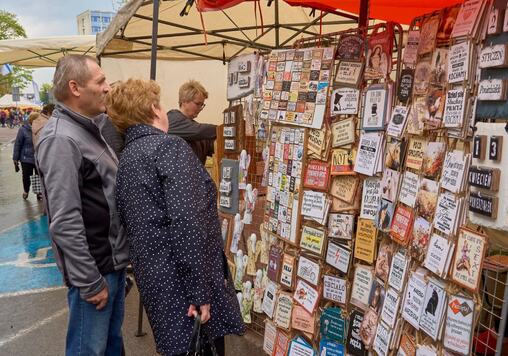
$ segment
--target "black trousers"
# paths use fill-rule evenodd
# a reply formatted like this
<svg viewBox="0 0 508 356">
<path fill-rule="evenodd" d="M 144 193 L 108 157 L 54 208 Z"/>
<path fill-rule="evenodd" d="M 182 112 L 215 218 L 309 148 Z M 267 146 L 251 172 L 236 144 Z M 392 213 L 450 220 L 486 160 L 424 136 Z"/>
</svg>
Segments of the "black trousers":
<svg viewBox="0 0 508 356">
<path fill-rule="evenodd" d="M 21 162 L 22 173 L 22 177 L 24 192 L 28 194 L 30 187 L 30 178 L 34 173 L 38 174 L 38 173 L 34 164 Z"/>
<path fill-rule="evenodd" d="M 225 342 L 224 337 L 221 337 L 216 339 L 215 340 L 214 342 L 218 356 L 225 356 Z M 210 344 L 206 344 L 204 347 L 204 351 L 203 355 L 206 356 L 213 356 L 213 355 Z M 185 356 L 188 354 L 186 353 L 181 353 L 183 354 L 175 355 L 176 356 Z"/>
</svg>

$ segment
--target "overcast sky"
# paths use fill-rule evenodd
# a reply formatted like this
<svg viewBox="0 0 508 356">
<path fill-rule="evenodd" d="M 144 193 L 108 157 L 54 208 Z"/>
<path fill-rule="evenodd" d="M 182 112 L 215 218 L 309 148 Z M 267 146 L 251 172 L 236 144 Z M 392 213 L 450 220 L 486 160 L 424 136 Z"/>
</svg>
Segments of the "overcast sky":
<svg viewBox="0 0 508 356">
<path fill-rule="evenodd" d="M 73 35 L 77 34 L 76 16 L 81 13 L 87 10 L 94 10 L 113 11 L 113 0 L 41 0 L 37 1 L 29 0 L 1 0 L 0 9 L 16 14 L 19 21 L 24 27 L 28 37 L 45 37 L 50 36 Z M 37 69 L 34 74 L 34 80 L 40 85 L 52 80 L 54 69 Z"/>
</svg>

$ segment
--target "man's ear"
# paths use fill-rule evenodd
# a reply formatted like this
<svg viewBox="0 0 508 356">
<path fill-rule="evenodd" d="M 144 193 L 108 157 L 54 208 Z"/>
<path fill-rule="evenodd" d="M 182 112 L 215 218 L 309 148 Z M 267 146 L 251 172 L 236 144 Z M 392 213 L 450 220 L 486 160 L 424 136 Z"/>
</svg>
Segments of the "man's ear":
<svg viewBox="0 0 508 356">
<path fill-rule="evenodd" d="M 69 90 L 72 96 L 78 97 L 80 96 L 79 85 L 76 81 L 72 80 L 68 82 Z"/>
</svg>

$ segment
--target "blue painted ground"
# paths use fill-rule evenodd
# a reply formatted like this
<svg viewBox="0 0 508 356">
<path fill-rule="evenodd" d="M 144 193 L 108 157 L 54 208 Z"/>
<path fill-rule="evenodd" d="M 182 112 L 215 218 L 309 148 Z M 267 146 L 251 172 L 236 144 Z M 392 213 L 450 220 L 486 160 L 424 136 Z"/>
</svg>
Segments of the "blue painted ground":
<svg viewBox="0 0 508 356">
<path fill-rule="evenodd" d="M 63 284 L 61 275 L 56 266 L 48 230 L 48 223 L 46 217 L 42 217 L 6 231 L 0 234 L 0 294 L 10 292 L 17 292 L 59 286 Z"/>
</svg>

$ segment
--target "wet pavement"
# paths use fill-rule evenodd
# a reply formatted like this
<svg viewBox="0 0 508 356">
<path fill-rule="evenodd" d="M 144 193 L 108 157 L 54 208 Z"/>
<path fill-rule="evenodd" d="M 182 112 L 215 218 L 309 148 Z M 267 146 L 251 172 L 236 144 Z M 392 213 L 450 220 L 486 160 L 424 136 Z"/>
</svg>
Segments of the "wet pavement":
<svg viewBox="0 0 508 356">
<path fill-rule="evenodd" d="M 21 172 L 15 173 L 12 161 L 12 148 L 17 129 L 0 128 L 0 321 L 0 355 L 30 355 L 51 356 L 64 355 L 64 348 L 68 314 L 66 299 L 66 289 L 62 284 L 62 278 L 55 264 L 49 236 L 47 219 L 43 214 L 42 205 L 32 193 L 27 200 L 22 200 L 22 191 Z M 138 295 L 135 286 L 126 299 L 126 309 L 123 329 L 126 355 L 157 355 L 151 332 L 145 314 L 143 318 L 143 329 L 147 334 L 141 337 L 136 337 L 138 326 Z M 249 333 L 243 337 L 231 336 L 226 339 L 226 355 L 262 355 L 262 339 L 256 335 Z"/>
</svg>

